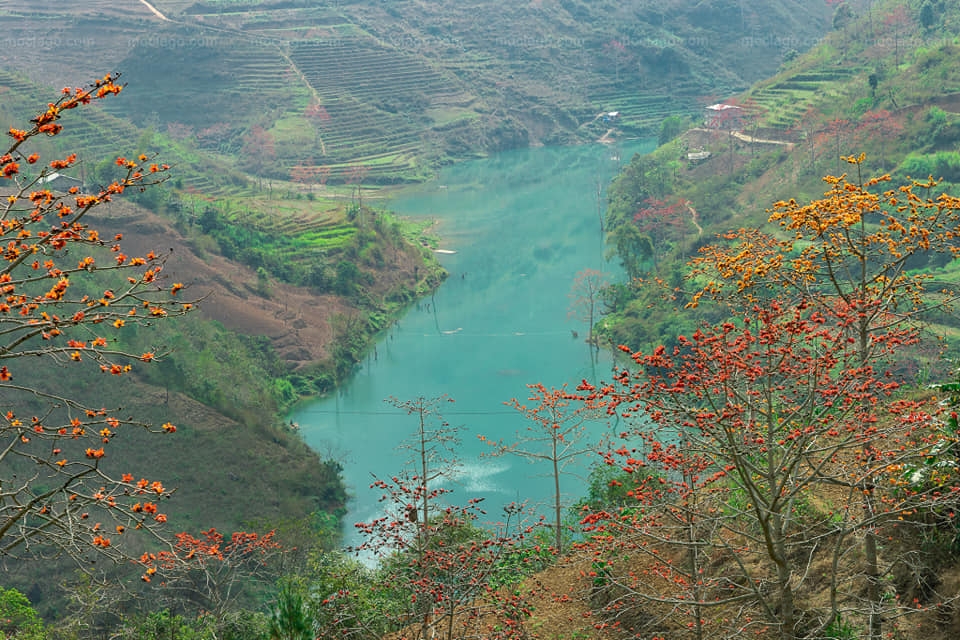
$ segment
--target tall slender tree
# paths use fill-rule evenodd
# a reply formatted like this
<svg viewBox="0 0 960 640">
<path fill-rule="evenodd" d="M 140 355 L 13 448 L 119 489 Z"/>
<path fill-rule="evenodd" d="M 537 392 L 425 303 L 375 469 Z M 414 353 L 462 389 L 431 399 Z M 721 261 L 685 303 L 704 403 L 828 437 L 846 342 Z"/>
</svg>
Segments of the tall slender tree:
<svg viewBox="0 0 960 640">
<path fill-rule="evenodd" d="M 453 402 L 447 398 L 430 399 L 421 397 L 411 400 L 388 400 L 397 408 L 416 418 L 417 427 L 407 446 L 412 454 L 407 470 L 389 479 L 376 478 L 372 486 L 381 490 L 385 513 L 372 521 L 355 525 L 365 539 L 354 551 L 373 553 L 386 564 L 379 577 L 381 588 L 405 593 L 405 607 L 393 614 L 393 627 L 407 627 L 406 636 L 422 640 L 437 638 L 452 640 L 475 637 L 496 638 L 525 638 L 523 621 L 530 613 L 521 595 L 505 592 L 498 587 L 505 581 L 501 561 L 534 530 L 532 526 L 516 525 L 523 511 L 515 506 L 505 508 L 504 519 L 487 531 L 475 525 L 485 513 L 481 507 L 482 499 L 470 499 L 458 506 L 451 501 L 443 480 L 451 481 L 458 465 L 453 457 L 457 431 L 444 420 L 439 411 L 441 402 Z M 346 621 L 322 632 L 320 637 L 341 637 L 353 633 L 366 633 L 366 628 L 352 625 L 365 619 L 351 613 L 335 618 Z M 327 600 L 330 607 L 351 606 L 349 594 L 340 593 Z"/>
<path fill-rule="evenodd" d="M 570 467 L 578 460 L 599 450 L 599 443 L 590 441 L 588 420 L 597 417 L 597 412 L 583 405 L 581 396 L 567 391 L 566 387 L 548 389 L 544 384 L 529 384 L 530 395 L 527 399 L 528 404 L 515 399 L 507 403 L 527 418 L 531 423 L 525 435 L 518 434 L 516 441 L 507 444 L 502 441 L 487 441 L 483 435 L 479 437 L 494 448 L 496 455 L 510 454 L 536 462 L 549 464 L 549 475 L 553 483 L 552 502 L 554 537 L 554 545 L 557 553 L 562 553 L 564 546 L 563 526 L 564 500 L 561 481 L 564 476 L 571 472 Z"/>
<path fill-rule="evenodd" d="M 593 350 L 596 345 L 596 339 L 594 335 L 594 326 L 600 312 L 599 307 L 603 289 L 607 285 L 604 273 L 593 269 L 586 269 L 577 273 L 569 294 L 570 302 L 568 316 L 587 322 L 588 327 L 587 340 Z"/>
</svg>

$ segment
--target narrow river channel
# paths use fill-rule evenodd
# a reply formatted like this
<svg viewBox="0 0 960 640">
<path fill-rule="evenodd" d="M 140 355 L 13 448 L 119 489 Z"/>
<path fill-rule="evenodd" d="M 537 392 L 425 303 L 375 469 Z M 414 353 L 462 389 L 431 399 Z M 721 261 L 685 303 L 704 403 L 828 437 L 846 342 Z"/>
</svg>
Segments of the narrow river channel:
<svg viewBox="0 0 960 640">
<path fill-rule="evenodd" d="M 639 142 L 616 148 L 599 145 L 519 150 L 446 168 L 438 180 L 396 198 L 388 207 L 402 215 L 435 218 L 442 249 L 454 252 L 438 255 L 450 276 L 433 297 L 421 301 L 383 337 L 353 379 L 338 395 L 300 406 L 290 418 L 299 423 L 307 443 L 320 452 L 341 459 L 352 498 L 346 520 L 347 544 L 354 544 L 352 522 L 369 520 L 379 514 L 379 492 L 368 488 L 374 474 L 389 479 L 406 465 L 410 453 L 397 447 L 416 430 L 417 420 L 392 407 L 385 399 L 449 396 L 454 402 L 444 403 L 443 416 L 452 426 L 463 426 L 458 454 L 461 468 L 450 499 L 460 504 L 477 497 L 485 498 L 491 519 L 497 519 L 501 506 L 514 500 L 542 506 L 553 494 L 546 467 L 515 457 L 479 457 L 487 448 L 476 436 L 509 442 L 528 427 L 523 417 L 503 403 L 515 397 L 525 400 L 528 383 L 541 382 L 548 386 L 574 385 L 584 378 L 605 377 L 610 368 L 608 353 L 594 366 L 585 341 L 586 325 L 568 317 L 570 288 L 578 272 L 591 268 L 618 277 L 618 268 L 607 262 L 600 227 L 597 192 L 633 154 L 650 152 L 653 143 Z M 564 481 L 563 491 L 571 499 L 583 494 L 583 481 L 569 475 Z"/>
</svg>

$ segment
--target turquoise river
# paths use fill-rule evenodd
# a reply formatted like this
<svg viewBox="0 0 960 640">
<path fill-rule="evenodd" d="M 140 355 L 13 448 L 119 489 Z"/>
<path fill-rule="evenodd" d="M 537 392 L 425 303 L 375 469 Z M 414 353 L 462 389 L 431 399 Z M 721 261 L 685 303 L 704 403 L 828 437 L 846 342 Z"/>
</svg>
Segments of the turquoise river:
<svg viewBox="0 0 960 640">
<path fill-rule="evenodd" d="M 414 433 L 418 421 L 384 401 L 391 396 L 401 400 L 447 396 L 455 401 L 443 404 L 443 416 L 452 426 L 463 427 L 457 452 L 460 466 L 450 499 L 459 504 L 482 496 L 492 521 L 498 518 L 502 505 L 515 501 L 544 507 L 553 494 L 547 466 L 516 457 L 480 457 L 481 452 L 491 450 L 477 436 L 509 442 L 528 427 L 524 417 L 504 404 L 512 398 L 526 399 L 528 383 L 541 382 L 548 386 L 575 385 L 582 379 L 608 374 L 609 359 L 592 366 L 584 323 L 568 317 L 571 287 L 578 272 L 593 268 L 617 278 L 618 268 L 606 261 L 598 212 L 598 185 L 607 185 L 623 159 L 652 150 L 652 144 L 637 142 L 616 148 L 599 145 L 518 150 L 444 169 L 439 179 L 393 199 L 388 207 L 402 215 L 435 218 L 442 249 L 455 252 L 438 255 L 450 275 L 433 297 L 422 300 L 385 334 L 349 384 L 335 396 L 300 406 L 290 418 L 300 424 L 306 442 L 322 454 L 341 458 L 351 499 L 346 521 L 347 544 L 353 544 L 351 522 L 370 520 L 380 513 L 379 492 L 368 488 L 374 476 L 388 478 L 399 473 L 412 455 L 400 445 Z M 574 499 L 584 492 L 584 480 L 565 475 L 563 487 L 565 498 Z"/>
</svg>

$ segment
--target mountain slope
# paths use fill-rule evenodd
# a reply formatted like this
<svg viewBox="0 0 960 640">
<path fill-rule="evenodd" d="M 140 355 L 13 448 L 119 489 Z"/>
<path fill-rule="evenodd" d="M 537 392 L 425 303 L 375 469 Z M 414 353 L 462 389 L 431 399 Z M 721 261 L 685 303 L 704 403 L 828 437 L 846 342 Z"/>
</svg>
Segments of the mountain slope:
<svg viewBox="0 0 960 640">
<path fill-rule="evenodd" d="M 0 65 L 22 69 L 36 82 L 70 84 L 115 68 L 136 82 L 134 121 L 161 131 L 173 131 L 206 150 L 240 156 L 241 167 L 261 175 L 285 179 L 297 166 L 326 167 L 332 180 L 349 180 L 351 165 L 366 165 L 368 183 L 422 180 L 440 163 L 498 150 L 533 144 L 594 140 L 606 135 L 648 135 L 667 114 L 696 111 L 701 103 L 740 89 L 774 71 L 784 53 L 812 45 L 826 27 L 828 9 L 824 4 L 787 0 L 751 5 L 731 0 L 670 0 L 662 3 L 562 0 L 518 3 L 490 0 L 438 3 L 404 0 L 389 3 L 281 1 L 242 2 L 158 0 L 152 4 L 167 18 L 162 20 L 134 1 L 120 9 L 115 2 L 75 0 L 41 5 L 24 0 L 6 2 L 4 21 L 12 42 L 23 42 L 0 53 Z M 271 148 L 269 160 L 244 164 L 255 126 L 268 133 Z M 612 111 L 620 114 L 609 123 L 597 115 Z"/>
<path fill-rule="evenodd" d="M 839 10 L 834 30 L 817 46 L 792 60 L 777 73 L 726 101 L 733 116 L 703 115 L 694 127 L 646 158 L 634 158 L 610 188 L 608 214 L 611 247 L 638 277 L 656 274 L 679 288 L 684 263 L 701 246 L 727 230 L 745 226 L 767 228 L 767 208 L 778 199 L 805 201 L 820 197 L 825 190 L 822 175 L 841 175 L 848 167 L 841 157 L 866 152 L 865 172 L 876 175 L 890 173 L 896 182 L 931 176 L 944 179 L 937 190 L 955 192 L 960 182 L 958 143 L 960 139 L 960 48 L 956 44 L 960 28 L 960 11 L 945 3 L 888 1 L 849 3 L 850 16 Z M 669 340 L 692 327 L 690 314 L 678 314 L 672 305 L 654 305 L 640 292 L 629 304 L 625 295 L 606 325 L 611 340 L 636 346 Z M 668 214 L 665 224 L 654 231 L 640 217 Z M 937 277 L 955 279 L 955 267 Z M 922 7 L 930 7 L 923 24 Z"/>
</svg>

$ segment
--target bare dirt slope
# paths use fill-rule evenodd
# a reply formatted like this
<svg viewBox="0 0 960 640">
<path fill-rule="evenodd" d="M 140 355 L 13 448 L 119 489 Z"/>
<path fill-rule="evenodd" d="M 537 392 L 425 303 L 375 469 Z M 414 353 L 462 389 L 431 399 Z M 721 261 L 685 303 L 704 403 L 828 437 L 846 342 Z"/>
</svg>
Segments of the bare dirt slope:
<svg viewBox="0 0 960 640">
<path fill-rule="evenodd" d="M 125 203 L 114 203 L 97 214 L 104 232 L 123 233 L 123 250 L 130 254 L 171 250 L 164 274 L 172 282 L 184 282 L 190 298 L 203 298 L 200 311 L 203 316 L 220 322 L 229 329 L 243 334 L 267 336 L 282 359 L 297 367 L 324 360 L 333 336 L 330 319 L 337 314 L 348 313 L 352 310 L 336 296 L 315 294 L 309 290 L 271 280 L 268 286 L 269 298 L 259 294 L 257 276 L 253 270 L 203 248 L 199 240 L 186 238 L 165 218 Z"/>
</svg>

